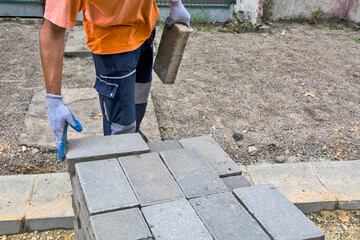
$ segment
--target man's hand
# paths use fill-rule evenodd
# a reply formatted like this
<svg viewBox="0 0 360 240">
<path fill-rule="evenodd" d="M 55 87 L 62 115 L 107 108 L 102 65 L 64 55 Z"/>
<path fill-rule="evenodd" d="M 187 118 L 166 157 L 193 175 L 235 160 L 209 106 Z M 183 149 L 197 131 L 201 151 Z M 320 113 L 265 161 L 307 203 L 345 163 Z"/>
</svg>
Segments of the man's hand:
<svg viewBox="0 0 360 240">
<path fill-rule="evenodd" d="M 166 23 L 167 27 L 171 27 L 174 23 L 181 23 L 186 24 L 189 28 L 190 26 L 190 18 L 191 18 L 189 13 L 185 8 L 181 1 L 182 0 L 170 0 L 170 21 Z"/>
<path fill-rule="evenodd" d="M 66 150 L 66 143 L 67 131 L 68 123 L 74 129 L 79 132 L 82 131 L 82 126 L 75 118 L 67 107 L 62 103 L 63 96 L 61 95 L 46 94 L 45 97 L 46 101 L 46 105 L 48 110 L 49 119 L 51 128 L 53 132 L 54 138 L 56 145 L 58 156 L 60 161 L 63 161 L 65 156 Z"/>
</svg>

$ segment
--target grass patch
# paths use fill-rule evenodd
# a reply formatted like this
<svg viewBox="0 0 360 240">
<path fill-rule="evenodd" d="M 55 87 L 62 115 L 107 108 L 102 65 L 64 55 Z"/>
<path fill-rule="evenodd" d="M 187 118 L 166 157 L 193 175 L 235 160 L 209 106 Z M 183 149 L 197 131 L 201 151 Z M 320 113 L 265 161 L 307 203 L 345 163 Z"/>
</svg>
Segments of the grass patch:
<svg viewBox="0 0 360 240">
<path fill-rule="evenodd" d="M 343 27 L 339 25 L 328 24 L 325 24 L 318 26 L 318 28 L 323 29 L 335 30 L 339 30 L 343 29 Z"/>
<path fill-rule="evenodd" d="M 200 26 L 198 29 L 201 31 L 212 32 L 214 30 L 214 26 L 210 25 L 203 25 L 205 26 Z"/>
</svg>

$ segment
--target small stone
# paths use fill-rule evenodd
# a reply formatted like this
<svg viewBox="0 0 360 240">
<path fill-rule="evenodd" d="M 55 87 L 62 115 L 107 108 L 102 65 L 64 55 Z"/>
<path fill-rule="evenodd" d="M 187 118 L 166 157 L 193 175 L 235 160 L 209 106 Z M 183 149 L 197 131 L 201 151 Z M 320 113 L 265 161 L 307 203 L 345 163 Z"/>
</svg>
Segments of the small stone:
<svg viewBox="0 0 360 240">
<path fill-rule="evenodd" d="M 40 151 L 36 148 L 35 148 L 31 151 L 32 154 L 36 154 Z"/>
<path fill-rule="evenodd" d="M 41 237 L 40 240 L 46 240 L 46 237 Z"/>
<path fill-rule="evenodd" d="M 282 155 L 280 156 L 276 156 L 275 161 L 277 163 L 284 163 L 287 159 L 287 157 Z"/>
<path fill-rule="evenodd" d="M 6 240 L 7 238 L 5 234 L 2 238 L 2 240 Z"/>
<path fill-rule="evenodd" d="M 28 149 L 27 148 L 26 146 L 22 146 L 21 149 L 22 152 L 24 152 Z"/>
<path fill-rule="evenodd" d="M 254 146 L 250 146 L 248 149 L 249 154 L 252 156 L 256 155 L 258 153 L 258 149 Z"/>
<path fill-rule="evenodd" d="M 243 134 L 239 133 L 235 133 L 234 132 L 233 137 L 236 142 L 243 140 L 244 137 Z"/>
</svg>

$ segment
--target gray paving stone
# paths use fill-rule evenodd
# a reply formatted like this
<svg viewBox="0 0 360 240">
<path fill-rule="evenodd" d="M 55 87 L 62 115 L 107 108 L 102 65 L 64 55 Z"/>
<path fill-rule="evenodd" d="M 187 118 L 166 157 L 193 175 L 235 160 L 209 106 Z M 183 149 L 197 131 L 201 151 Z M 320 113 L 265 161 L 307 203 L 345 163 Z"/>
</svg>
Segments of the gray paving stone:
<svg viewBox="0 0 360 240">
<path fill-rule="evenodd" d="M 112 240 L 125 239 L 129 240 L 134 239 L 152 239 L 152 235 L 138 207 L 124 210 L 91 216 L 90 220 L 92 229 L 94 233 L 96 240 Z"/>
<path fill-rule="evenodd" d="M 159 153 L 163 151 L 179 149 L 183 148 L 182 147 L 177 140 L 169 140 L 165 141 L 151 143 L 148 143 L 149 149 L 150 147 L 150 152 L 155 152 Z"/>
<path fill-rule="evenodd" d="M 68 30 L 68 32 L 65 46 L 64 55 L 66 57 L 91 57 L 91 52 L 87 46 L 86 44 L 85 33 L 83 27 L 79 26 L 75 26 L 74 28 Z"/>
<path fill-rule="evenodd" d="M 81 139 L 99 136 L 103 136 L 102 119 L 97 90 L 93 88 L 76 88 L 70 89 L 62 88 L 62 92 L 64 96 L 64 103 L 72 112 L 81 123 L 84 129 L 82 132 L 78 132 L 70 128 L 67 135 L 68 139 Z M 44 99 L 45 90 L 41 91 L 35 91 L 27 112 L 26 113 L 24 122 L 25 126 L 19 138 L 20 143 L 29 146 L 36 146 L 45 149 L 55 149 L 55 145 L 47 114 L 47 110 L 45 107 L 45 97 Z M 158 124 L 155 113 L 152 100 L 150 97 L 148 103 L 141 130 L 148 137 L 149 141 L 161 141 Z"/>
<path fill-rule="evenodd" d="M 72 229 L 74 217 L 71 200 L 71 187 L 69 175 L 66 173 L 55 173 L 51 174 L 43 174 L 37 175 L 35 182 L 32 198 L 29 206 L 26 212 L 25 221 L 27 230 L 32 231 L 44 231 L 44 230 L 60 228 L 65 229 Z"/>
<path fill-rule="evenodd" d="M 266 230 L 275 240 L 299 240 L 303 239 L 314 240 L 319 240 L 324 239 L 324 235 L 318 227 L 312 222 L 277 189 L 272 184 L 268 184 L 264 185 L 261 185 L 236 189 L 233 192 L 238 199 Z"/>
<path fill-rule="evenodd" d="M 118 210 L 138 206 L 139 204 L 123 172 L 117 159 L 109 159 L 107 160 L 103 160 L 88 162 L 78 163 L 75 165 L 76 177 L 78 184 L 80 190 L 87 208 L 87 213 L 91 215 L 104 212 Z"/>
<path fill-rule="evenodd" d="M 227 155 L 215 141 L 214 139 L 209 136 L 201 136 L 199 137 L 191 138 L 187 139 L 183 139 L 179 141 L 181 145 L 185 148 L 195 149 L 208 161 L 210 165 L 220 177 L 237 175 L 241 175 L 241 170 L 239 166 Z"/>
<path fill-rule="evenodd" d="M 82 229 L 77 226 L 75 222 L 74 223 L 74 234 L 75 240 L 84 240 L 84 238 L 83 234 Z"/>
<path fill-rule="evenodd" d="M 211 235 L 208 231 L 191 206 L 185 199 L 149 206 L 141 209 L 144 215 L 146 220 L 150 227 L 155 239 L 160 240 L 168 240 L 201 239 L 213 239 Z"/>
<path fill-rule="evenodd" d="M 176 199 L 185 198 L 181 190 L 160 158 L 157 153 L 150 153 L 148 154 L 119 158 L 119 161 L 139 201 L 141 206 L 145 206 L 168 201 L 172 201 Z"/>
<path fill-rule="evenodd" d="M 189 28 L 181 24 L 174 24 L 170 29 L 164 28 L 159 46 L 154 64 L 154 70 L 158 76 L 164 84 L 173 84 L 175 80 L 181 61 L 190 32 Z"/>
<path fill-rule="evenodd" d="M 106 136 L 90 138 L 71 140 L 68 141 L 66 157 L 69 166 L 79 162 L 111 158 L 144 153 L 149 152 L 149 149 L 147 145 L 138 133 L 132 134 L 126 134 Z"/>
<path fill-rule="evenodd" d="M 36 177 L 35 175 L 19 175 L 17 176 L 0 176 L 0 235 L 15 234 L 20 233 L 23 229 L 23 224 L 22 220 L 25 216 L 26 210 L 30 204 L 28 202 L 31 198 L 33 186 L 34 186 Z"/>
<path fill-rule="evenodd" d="M 311 169 L 309 164 L 305 163 L 290 163 L 288 164 L 281 164 L 251 165 L 247 166 L 248 172 L 252 181 L 255 185 L 264 184 L 273 184 L 293 203 L 302 211 L 305 213 L 318 212 L 324 210 L 335 210 L 337 202 L 336 196 L 325 188 L 320 182 L 317 176 Z"/>
<path fill-rule="evenodd" d="M 338 209 L 351 210 L 360 209 L 360 160 L 356 161 L 329 162 L 315 163 L 311 163 L 310 166 L 317 175 L 318 178 L 325 187 L 328 190 L 334 194 L 339 202 Z"/>
<path fill-rule="evenodd" d="M 75 220 L 79 220 L 80 224 L 80 227 L 83 233 L 84 238 L 88 240 L 93 238 L 90 234 L 90 220 L 86 212 L 86 207 L 84 203 L 83 197 L 80 192 L 78 184 L 74 175 L 73 177 L 72 175 L 71 179 L 73 191 L 73 207 L 75 215 Z"/>
<path fill-rule="evenodd" d="M 248 187 L 252 186 L 252 185 L 248 179 L 243 175 L 239 175 L 237 176 L 233 176 L 221 178 L 222 180 L 229 189 L 232 190 L 238 188 L 244 187 Z"/>
<path fill-rule="evenodd" d="M 222 192 L 229 191 L 226 186 L 213 170 L 202 156 L 196 150 L 192 149 L 176 149 L 178 150 L 173 150 L 162 152 L 160 154 L 165 163 L 184 193 L 187 198 L 191 198 L 203 196 Z"/>
<path fill-rule="evenodd" d="M 225 239 L 229 240 L 233 239 L 256 240 L 266 239 L 270 240 L 269 236 L 265 233 L 261 227 L 241 205 L 235 197 L 230 193 L 223 193 L 214 195 L 192 199 L 189 201 L 207 228 L 215 239 L 221 240 Z"/>
</svg>

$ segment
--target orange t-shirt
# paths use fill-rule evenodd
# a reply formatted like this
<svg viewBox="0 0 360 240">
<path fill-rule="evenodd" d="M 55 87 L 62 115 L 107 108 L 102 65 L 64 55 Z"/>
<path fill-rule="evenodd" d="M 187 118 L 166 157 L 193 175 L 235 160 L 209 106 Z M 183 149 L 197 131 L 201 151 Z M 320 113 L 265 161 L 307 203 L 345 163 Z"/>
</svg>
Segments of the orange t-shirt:
<svg viewBox="0 0 360 240">
<path fill-rule="evenodd" d="M 155 27 L 159 11 L 154 0 L 47 0 L 46 3 L 44 18 L 57 25 L 64 28 L 72 28 L 76 23 L 78 12 L 83 11 L 83 21 L 86 38 L 86 42 L 91 51 L 96 54 L 112 54 L 126 52 L 134 50 L 141 46 L 144 41 L 149 38 L 152 31 Z"/>
</svg>

